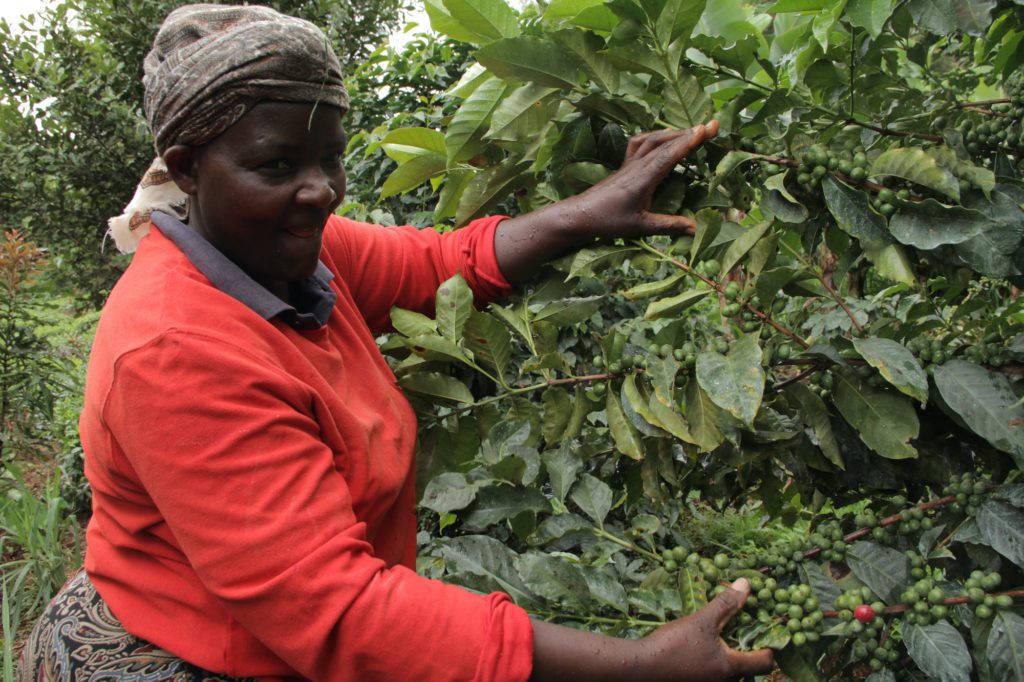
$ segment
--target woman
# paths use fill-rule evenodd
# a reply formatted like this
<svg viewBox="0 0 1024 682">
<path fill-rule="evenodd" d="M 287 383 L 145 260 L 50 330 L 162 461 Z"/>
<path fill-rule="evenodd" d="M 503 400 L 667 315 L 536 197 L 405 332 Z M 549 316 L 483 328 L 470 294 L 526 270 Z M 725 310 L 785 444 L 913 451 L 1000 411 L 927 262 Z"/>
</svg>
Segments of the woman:
<svg viewBox="0 0 1024 682">
<path fill-rule="evenodd" d="M 718 129 L 715 123 L 685 131 L 660 131 L 632 139 L 622 170 L 581 196 L 514 219 L 487 218 L 444 236 L 430 230 L 376 228 L 332 216 L 345 193 L 343 115 L 348 105 L 337 60 L 316 27 L 265 8 L 196 5 L 170 13 L 145 64 L 145 108 L 163 165 L 152 166 L 125 218 L 111 223 L 119 247 L 139 243 L 138 253 L 106 303 L 91 357 L 81 429 L 94 500 L 85 567 L 51 604 L 26 647 L 21 679 L 133 678 L 164 679 L 464 680 L 576 679 L 719 680 L 769 670 L 770 652 L 733 652 L 717 634 L 741 606 L 750 587 L 741 579 L 696 615 L 668 624 L 640 641 L 618 640 L 532 620 L 503 594 L 482 596 L 415 575 L 414 417 L 373 341 L 393 305 L 429 311 L 437 285 L 460 271 L 481 303 L 507 293 L 546 259 L 593 238 L 688 231 L 689 219 L 648 213 L 652 191 L 678 161 Z"/>
</svg>

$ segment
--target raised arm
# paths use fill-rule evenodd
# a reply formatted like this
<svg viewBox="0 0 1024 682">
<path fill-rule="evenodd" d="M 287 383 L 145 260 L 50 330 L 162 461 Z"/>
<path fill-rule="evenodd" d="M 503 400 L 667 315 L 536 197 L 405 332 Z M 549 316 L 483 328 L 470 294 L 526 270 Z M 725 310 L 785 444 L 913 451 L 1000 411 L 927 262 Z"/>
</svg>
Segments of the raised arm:
<svg viewBox="0 0 1024 682">
<path fill-rule="evenodd" d="M 629 682 L 634 680 L 648 682 L 713 682 L 766 673 L 774 666 L 771 650 L 766 649 L 750 652 L 740 652 L 729 648 L 719 636 L 721 629 L 741 608 L 749 592 L 749 583 L 741 578 L 696 614 L 666 624 L 641 640 L 628 640 L 604 636 L 538 621 L 534 622 L 534 652 L 532 682 L 582 680 L 589 682 Z"/>
<path fill-rule="evenodd" d="M 717 120 L 685 130 L 660 130 L 631 137 L 622 167 L 615 173 L 581 194 L 552 204 L 525 215 L 504 221 L 498 226 L 495 236 L 495 252 L 500 269 L 510 283 L 519 284 L 530 278 L 542 263 L 598 237 L 636 237 L 655 234 L 689 233 L 694 227 L 692 220 L 682 216 L 652 213 L 650 209 L 653 194 L 658 185 L 678 163 L 705 140 L 715 136 L 718 130 Z"/>
</svg>

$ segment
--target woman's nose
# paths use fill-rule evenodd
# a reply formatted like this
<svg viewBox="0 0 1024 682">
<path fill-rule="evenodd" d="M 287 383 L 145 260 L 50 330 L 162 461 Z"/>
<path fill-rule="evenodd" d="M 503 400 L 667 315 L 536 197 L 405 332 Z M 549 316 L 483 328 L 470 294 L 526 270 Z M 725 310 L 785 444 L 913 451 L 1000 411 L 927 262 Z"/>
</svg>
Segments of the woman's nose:
<svg viewBox="0 0 1024 682">
<path fill-rule="evenodd" d="M 338 192 L 334 187 L 330 177 L 322 172 L 311 172 L 304 178 L 303 182 L 296 195 L 296 201 L 301 204 L 313 206 L 320 208 L 329 208 L 338 198 Z"/>
</svg>

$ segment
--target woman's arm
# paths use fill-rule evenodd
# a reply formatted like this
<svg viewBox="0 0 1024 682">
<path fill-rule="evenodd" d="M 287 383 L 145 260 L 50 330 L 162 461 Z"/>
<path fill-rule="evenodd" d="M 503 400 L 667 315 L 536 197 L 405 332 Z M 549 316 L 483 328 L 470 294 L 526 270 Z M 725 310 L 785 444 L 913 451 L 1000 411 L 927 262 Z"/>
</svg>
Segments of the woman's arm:
<svg viewBox="0 0 1024 682">
<path fill-rule="evenodd" d="M 749 583 L 741 578 L 696 614 L 666 624 L 641 640 L 630 640 L 608 637 L 539 621 L 534 622 L 534 650 L 532 682 L 584 680 L 590 682 L 671 681 L 675 682 L 731 680 L 742 676 L 768 673 L 774 665 L 771 649 L 741 653 L 728 647 L 719 636 L 720 630 L 741 608 L 749 592 Z"/>
<path fill-rule="evenodd" d="M 581 194 L 552 204 L 522 216 L 504 221 L 498 226 L 495 236 L 495 252 L 500 269 L 510 283 L 520 284 L 532 276 L 538 266 L 558 255 L 598 237 L 636 237 L 655 234 L 688 234 L 694 228 L 694 222 L 687 217 L 652 213 L 650 209 L 653 194 L 658 185 L 680 161 L 705 140 L 715 136 L 718 129 L 717 120 L 685 130 L 663 130 L 642 134 L 630 139 L 623 165 L 617 172 Z"/>
</svg>

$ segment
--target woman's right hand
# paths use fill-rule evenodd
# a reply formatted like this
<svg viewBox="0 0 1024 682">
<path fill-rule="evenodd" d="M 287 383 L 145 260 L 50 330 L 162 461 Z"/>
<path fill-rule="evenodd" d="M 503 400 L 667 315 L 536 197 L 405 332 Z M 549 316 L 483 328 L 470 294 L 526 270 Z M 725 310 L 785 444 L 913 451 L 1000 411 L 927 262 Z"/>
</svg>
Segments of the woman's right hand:
<svg viewBox="0 0 1024 682">
<path fill-rule="evenodd" d="M 771 649 L 742 652 L 730 648 L 720 637 L 721 630 L 741 609 L 750 591 L 748 580 L 741 578 L 698 612 L 666 624 L 640 640 L 616 639 L 537 621 L 534 625 L 535 642 L 533 680 L 639 681 L 652 682 L 719 682 L 768 673 L 775 666 Z"/>
<path fill-rule="evenodd" d="M 749 582 L 741 578 L 699 611 L 663 626 L 640 641 L 650 652 L 651 671 L 647 679 L 654 680 L 701 681 L 730 680 L 745 676 L 765 674 L 775 666 L 771 649 L 741 652 L 729 647 L 720 636 L 721 631 L 729 621 L 739 613 L 750 591 Z"/>
</svg>

